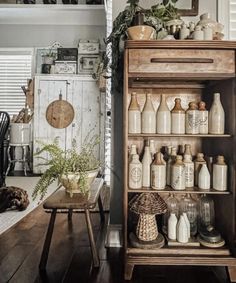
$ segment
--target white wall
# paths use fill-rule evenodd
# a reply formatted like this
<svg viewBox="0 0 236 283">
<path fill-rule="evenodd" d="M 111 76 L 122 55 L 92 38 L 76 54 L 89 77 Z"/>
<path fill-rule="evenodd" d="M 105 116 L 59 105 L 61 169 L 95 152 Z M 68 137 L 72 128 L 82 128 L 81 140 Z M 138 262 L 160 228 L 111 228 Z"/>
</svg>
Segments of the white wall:
<svg viewBox="0 0 236 283">
<path fill-rule="evenodd" d="M 99 38 L 101 43 L 102 43 L 105 36 L 105 28 L 101 26 L 89 26 L 67 25 L 6 25 L 0 24 L 0 32 L 1 38 L 0 43 L 0 47 L 42 47 L 49 46 L 56 41 L 60 42 L 63 46 L 68 47 L 76 47 L 78 44 L 78 40 L 82 38 L 96 39 Z"/>
</svg>

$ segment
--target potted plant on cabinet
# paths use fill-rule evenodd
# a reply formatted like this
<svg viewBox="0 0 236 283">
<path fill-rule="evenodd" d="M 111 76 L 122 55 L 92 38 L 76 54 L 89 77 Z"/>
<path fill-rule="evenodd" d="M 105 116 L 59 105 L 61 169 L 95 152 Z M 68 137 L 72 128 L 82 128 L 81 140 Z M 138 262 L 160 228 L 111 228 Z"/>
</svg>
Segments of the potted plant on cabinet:
<svg viewBox="0 0 236 283">
<path fill-rule="evenodd" d="M 79 151 L 78 150 L 75 139 L 72 143 L 72 148 L 65 150 L 60 147 L 58 139 L 56 139 L 50 144 L 40 143 L 43 145 L 42 149 L 35 154 L 45 161 L 41 165 L 47 166 L 47 168 L 40 178 L 35 187 L 32 195 L 34 200 L 40 194 L 40 200 L 42 200 L 46 193 L 49 185 L 58 179 L 58 185 L 64 186 L 67 192 L 73 197 L 73 193 L 81 193 L 85 196 L 88 196 L 90 187 L 91 184 L 98 174 L 100 165 L 100 161 L 96 158 L 95 153 L 95 149 L 99 142 L 98 136 L 93 136 L 90 140 L 87 136 Z M 43 153 L 48 153 L 50 157 L 48 160 L 40 156 Z"/>
</svg>

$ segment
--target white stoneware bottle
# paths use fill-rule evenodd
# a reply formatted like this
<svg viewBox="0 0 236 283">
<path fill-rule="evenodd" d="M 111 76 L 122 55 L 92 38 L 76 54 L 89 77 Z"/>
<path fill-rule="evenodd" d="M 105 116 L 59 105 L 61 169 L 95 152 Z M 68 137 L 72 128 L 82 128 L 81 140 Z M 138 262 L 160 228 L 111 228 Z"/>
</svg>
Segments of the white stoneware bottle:
<svg viewBox="0 0 236 283">
<path fill-rule="evenodd" d="M 150 168 L 152 161 L 150 152 L 150 148 L 149 146 L 145 146 L 144 153 L 142 161 L 142 183 L 143 187 L 148 187 L 149 189 L 151 184 L 150 177 L 151 173 L 150 175 L 151 166 Z"/>
<path fill-rule="evenodd" d="M 171 112 L 171 132 L 174 134 L 184 134 L 185 132 L 185 112 L 181 105 L 181 100 L 180 98 L 176 98 L 175 101 L 175 105 Z"/>
<path fill-rule="evenodd" d="M 146 95 L 146 101 L 144 107 L 142 111 L 141 117 L 142 133 L 156 133 L 156 115 L 151 98 L 151 94 L 149 93 L 147 94 Z"/>
<path fill-rule="evenodd" d="M 182 214 L 183 216 L 187 227 L 188 237 L 189 239 L 191 237 L 190 232 L 190 221 L 189 220 L 186 212 L 183 212 Z"/>
<path fill-rule="evenodd" d="M 129 188 L 132 189 L 141 189 L 142 187 L 142 164 L 139 160 L 139 156 L 137 154 L 133 154 L 135 155 L 132 155 L 132 160 L 129 164 Z"/>
<path fill-rule="evenodd" d="M 204 40 L 213 40 L 213 31 L 211 27 L 209 26 L 204 26 L 203 30 Z"/>
<path fill-rule="evenodd" d="M 183 164 L 184 162 L 185 168 L 185 184 L 186 188 L 189 188 L 194 186 L 194 163 L 193 163 L 191 155 L 186 155 L 188 154 L 184 155 Z"/>
<path fill-rule="evenodd" d="M 170 134 L 171 132 L 171 114 L 167 104 L 166 99 L 164 94 L 162 94 L 161 97 L 161 99 L 159 107 L 157 111 L 157 133 L 160 134 Z"/>
<path fill-rule="evenodd" d="M 155 153 L 156 155 L 155 142 L 154 140 L 149 140 L 150 154 L 151 152 L 152 161 L 154 158 Z"/>
<path fill-rule="evenodd" d="M 180 31 L 180 39 L 187 39 L 190 34 L 190 31 L 186 24 L 182 24 Z"/>
<path fill-rule="evenodd" d="M 196 26 L 194 31 L 193 34 L 193 39 L 196 40 L 203 40 L 204 38 L 204 34 L 202 29 L 201 26 Z"/>
<path fill-rule="evenodd" d="M 202 164 L 201 168 L 198 175 L 198 185 L 199 189 L 205 190 L 209 190 L 210 188 L 210 174 L 209 172 L 206 164 Z"/>
<path fill-rule="evenodd" d="M 199 134 L 208 134 L 208 112 L 205 107 L 206 103 L 202 101 L 200 102 L 199 103 Z"/>
<path fill-rule="evenodd" d="M 164 190 L 166 185 L 166 166 L 165 162 L 163 162 L 162 154 L 159 152 L 155 155 L 155 158 L 151 166 L 151 185 L 153 189 L 162 190 Z"/>
<path fill-rule="evenodd" d="M 128 110 L 128 132 L 133 134 L 137 133 L 141 133 L 141 114 L 140 107 L 137 100 L 137 95 L 134 91 L 132 94 L 131 92 L 131 99 L 130 104 Z"/>
<path fill-rule="evenodd" d="M 197 186 L 198 184 L 198 178 L 199 172 L 201 168 L 202 163 L 203 164 L 206 164 L 206 162 L 204 158 L 204 154 L 202 153 L 198 153 L 196 159 L 194 161 L 194 185 Z"/>
<path fill-rule="evenodd" d="M 214 93 L 214 98 L 213 103 L 210 110 L 209 115 L 209 133 L 212 134 L 224 134 L 225 124 L 225 115 L 223 107 L 220 100 L 220 93 Z"/>
<path fill-rule="evenodd" d="M 189 103 L 189 107 L 186 111 L 185 116 L 185 130 L 186 134 L 199 134 L 199 113 L 197 104 L 195 102 L 191 102 Z"/>
<path fill-rule="evenodd" d="M 168 238 L 172 240 L 176 240 L 176 236 L 177 224 L 178 221 L 176 216 L 175 213 L 170 213 L 170 215 L 168 219 Z"/>
<path fill-rule="evenodd" d="M 132 144 L 130 148 L 129 157 L 129 164 L 132 160 L 132 156 L 136 154 L 137 154 L 137 149 L 136 144 Z"/>
<path fill-rule="evenodd" d="M 182 160 L 182 156 L 181 155 L 177 155 L 176 157 L 176 161 L 174 165 L 172 167 L 171 183 L 171 187 L 175 190 L 185 190 L 185 168 L 184 164 Z"/>
<path fill-rule="evenodd" d="M 177 241 L 181 243 L 187 243 L 188 241 L 188 228 L 185 220 L 183 215 L 181 215 L 177 225 Z"/>
<path fill-rule="evenodd" d="M 218 155 L 216 164 L 213 165 L 213 187 L 215 190 L 222 191 L 226 191 L 227 189 L 227 166 L 224 159 L 224 156 L 219 156 Z"/>
</svg>

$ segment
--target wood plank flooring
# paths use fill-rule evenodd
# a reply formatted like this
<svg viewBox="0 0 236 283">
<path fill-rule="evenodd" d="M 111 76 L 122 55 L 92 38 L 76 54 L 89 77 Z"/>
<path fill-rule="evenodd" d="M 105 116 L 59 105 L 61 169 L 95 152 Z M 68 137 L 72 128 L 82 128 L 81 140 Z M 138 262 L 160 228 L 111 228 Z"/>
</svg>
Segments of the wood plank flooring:
<svg viewBox="0 0 236 283">
<path fill-rule="evenodd" d="M 99 213 L 92 213 L 92 220 L 101 262 L 100 269 L 92 269 L 91 264 L 91 257 L 87 235 L 84 215 L 80 213 L 74 213 L 72 223 L 67 221 L 67 215 L 63 213 L 57 215 L 47 267 L 47 273 L 39 274 L 38 267 L 46 231 L 49 220 L 50 214 L 44 212 L 41 205 L 20 222 L 0 236 L 0 283 L 10 282 L 11 283 L 57 283 L 61 282 L 66 283 L 124 283 L 123 274 L 122 253 L 121 249 L 112 249 L 106 250 L 104 246 L 104 242 L 106 234 L 106 225 L 100 227 Z M 138 266 L 134 268 L 133 278 L 129 283 L 225 283 L 229 283 L 224 268 L 196 267 L 173 267 Z"/>
</svg>

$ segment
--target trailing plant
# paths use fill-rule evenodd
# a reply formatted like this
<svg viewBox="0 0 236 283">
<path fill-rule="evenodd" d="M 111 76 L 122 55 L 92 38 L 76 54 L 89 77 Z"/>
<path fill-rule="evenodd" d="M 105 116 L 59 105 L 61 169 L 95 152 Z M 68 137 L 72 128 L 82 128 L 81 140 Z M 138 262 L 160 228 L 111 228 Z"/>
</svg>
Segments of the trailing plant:
<svg viewBox="0 0 236 283">
<path fill-rule="evenodd" d="M 87 171 L 93 170 L 99 168 L 100 162 L 95 156 L 95 148 L 99 143 L 99 139 L 97 135 L 90 138 L 90 135 L 88 134 L 85 139 L 81 147 L 80 151 L 78 151 L 77 144 L 75 140 L 72 141 L 72 145 L 71 149 L 63 150 L 59 145 L 59 139 L 57 138 L 50 144 L 39 142 L 42 146 L 41 150 L 36 153 L 35 155 L 42 159 L 44 163 L 38 164 L 47 166 L 47 168 L 40 178 L 35 187 L 32 196 L 34 200 L 39 194 L 41 201 L 47 192 L 47 188 L 55 181 L 58 180 L 58 185 L 62 183 L 60 180 L 61 176 L 66 174 L 79 172 L 80 174 L 79 187 L 82 193 L 85 193 L 86 189 L 86 185 Z M 42 153 L 49 153 L 49 160 L 41 156 Z"/>
<path fill-rule="evenodd" d="M 123 65 L 123 52 L 122 43 L 127 37 L 126 31 L 129 27 L 133 25 L 134 19 L 138 12 L 144 15 L 144 24 L 147 25 L 152 26 L 157 32 L 162 29 L 167 21 L 180 18 L 178 10 L 175 5 L 178 0 L 164 0 L 160 3 L 152 6 L 150 9 L 146 9 L 142 8 L 139 4 L 139 0 L 128 0 L 127 3 L 128 4 L 123 11 L 119 13 L 113 23 L 113 28 L 111 34 L 106 38 L 105 43 L 107 47 L 111 44 L 111 54 L 106 55 L 101 62 L 101 68 L 98 68 L 100 74 L 105 73 L 103 69 L 111 68 L 113 80 L 113 87 L 120 90 L 123 73 L 122 67 Z M 110 62 L 108 57 L 112 54 L 112 61 Z M 98 75 L 94 75 L 94 77 L 98 77 Z"/>
</svg>

